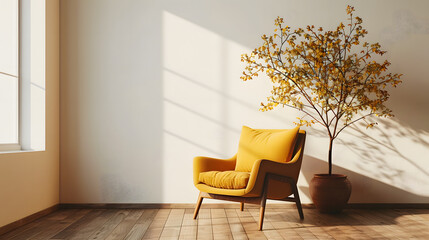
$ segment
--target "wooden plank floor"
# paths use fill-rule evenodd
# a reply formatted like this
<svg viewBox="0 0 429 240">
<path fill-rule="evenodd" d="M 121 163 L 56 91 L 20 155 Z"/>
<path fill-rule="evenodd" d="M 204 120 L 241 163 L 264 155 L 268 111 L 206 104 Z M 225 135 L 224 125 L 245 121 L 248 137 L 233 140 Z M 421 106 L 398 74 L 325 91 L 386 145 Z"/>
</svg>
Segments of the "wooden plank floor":
<svg viewBox="0 0 429 240">
<path fill-rule="evenodd" d="M 0 236 L 0 239 L 9 240 L 40 239 L 110 239 L 114 240 L 127 239 L 202 239 L 206 240 L 215 239 L 292 239 L 429 239 L 429 209 L 401 209 L 379 210 L 368 210 L 346 209 L 343 214 L 333 215 L 320 214 L 314 209 L 304 209 L 305 220 L 301 221 L 295 208 L 267 208 L 265 218 L 264 231 L 257 231 L 258 224 L 259 208 L 246 208 L 242 213 L 237 203 L 237 209 L 227 208 L 202 208 L 197 220 L 192 219 L 193 209 L 61 209 L 47 216 Z"/>
</svg>

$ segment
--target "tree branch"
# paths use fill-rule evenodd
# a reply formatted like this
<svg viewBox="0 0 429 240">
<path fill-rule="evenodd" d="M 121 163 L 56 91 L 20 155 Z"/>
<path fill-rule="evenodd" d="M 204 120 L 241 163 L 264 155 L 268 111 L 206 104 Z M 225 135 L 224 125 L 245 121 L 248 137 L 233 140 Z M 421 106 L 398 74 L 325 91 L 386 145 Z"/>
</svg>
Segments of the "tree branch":
<svg viewBox="0 0 429 240">
<path fill-rule="evenodd" d="M 336 138 L 342 130 L 343 130 L 347 127 L 353 124 L 358 121 L 363 119 L 369 116 L 375 114 L 372 112 L 359 118 L 352 121 L 353 122 L 347 123 L 337 132 L 337 133 L 334 137 Z"/>
</svg>

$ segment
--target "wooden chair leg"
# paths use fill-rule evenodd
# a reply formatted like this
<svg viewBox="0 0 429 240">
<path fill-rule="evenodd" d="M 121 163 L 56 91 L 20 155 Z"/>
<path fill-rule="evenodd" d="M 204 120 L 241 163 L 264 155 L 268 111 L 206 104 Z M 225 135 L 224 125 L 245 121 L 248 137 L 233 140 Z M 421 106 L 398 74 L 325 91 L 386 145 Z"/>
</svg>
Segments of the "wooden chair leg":
<svg viewBox="0 0 429 240">
<path fill-rule="evenodd" d="M 266 203 L 268 187 L 268 183 L 269 179 L 270 178 L 266 177 L 264 183 L 264 187 L 263 192 L 261 197 L 260 208 L 259 228 L 259 231 L 262 231 L 264 218 Z"/>
<path fill-rule="evenodd" d="M 195 209 L 193 217 L 193 219 L 197 219 L 196 218 L 199 212 L 199 210 L 203 201 L 203 198 L 201 193 L 200 191 L 197 203 Z"/>
<path fill-rule="evenodd" d="M 264 218 L 265 208 L 265 204 L 262 204 L 261 202 L 260 212 L 259 225 L 259 231 L 262 231 Z M 264 203 L 265 203 L 266 199 L 265 198 Z"/>
<path fill-rule="evenodd" d="M 240 210 L 243 211 L 244 211 L 244 202 L 241 202 L 240 205 Z"/>
<path fill-rule="evenodd" d="M 291 184 L 291 185 L 293 192 L 296 205 L 296 207 L 297 207 L 300 218 L 302 221 L 304 218 L 303 212 L 302 210 L 302 206 L 301 204 L 299 195 L 297 187 L 295 183 Z"/>
</svg>

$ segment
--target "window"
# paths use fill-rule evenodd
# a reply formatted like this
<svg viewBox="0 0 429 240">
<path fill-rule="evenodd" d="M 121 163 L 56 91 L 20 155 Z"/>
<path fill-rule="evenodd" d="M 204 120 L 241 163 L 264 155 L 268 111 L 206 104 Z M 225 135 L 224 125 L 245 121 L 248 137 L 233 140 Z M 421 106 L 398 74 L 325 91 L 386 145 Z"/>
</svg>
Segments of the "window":
<svg viewBox="0 0 429 240">
<path fill-rule="evenodd" d="M 20 150 L 19 131 L 19 0 L 0 0 L 0 150 Z"/>
</svg>

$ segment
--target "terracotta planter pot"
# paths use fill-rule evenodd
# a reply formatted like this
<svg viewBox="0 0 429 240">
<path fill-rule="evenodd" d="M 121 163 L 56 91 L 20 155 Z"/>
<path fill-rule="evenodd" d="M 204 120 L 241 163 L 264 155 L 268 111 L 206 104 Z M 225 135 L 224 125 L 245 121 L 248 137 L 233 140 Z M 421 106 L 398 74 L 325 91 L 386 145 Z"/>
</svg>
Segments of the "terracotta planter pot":
<svg viewBox="0 0 429 240">
<path fill-rule="evenodd" d="M 347 204 L 350 197 L 351 191 L 351 184 L 346 175 L 338 174 L 315 174 L 313 178 L 310 183 L 310 194 L 314 204 L 318 210 L 322 213 L 340 213 Z"/>
</svg>

